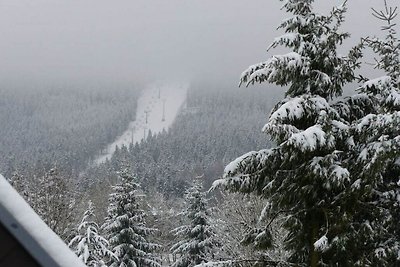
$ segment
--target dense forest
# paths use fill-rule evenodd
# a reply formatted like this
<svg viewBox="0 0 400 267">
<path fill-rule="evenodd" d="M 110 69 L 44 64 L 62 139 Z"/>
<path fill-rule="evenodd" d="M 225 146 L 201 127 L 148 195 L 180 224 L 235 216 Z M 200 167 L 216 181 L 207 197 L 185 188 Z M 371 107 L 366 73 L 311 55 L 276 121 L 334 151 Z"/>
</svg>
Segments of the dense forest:
<svg viewBox="0 0 400 267">
<path fill-rule="evenodd" d="M 140 191 L 147 195 L 145 199 L 145 208 L 150 214 L 148 220 L 152 227 L 159 229 L 158 234 L 154 237 L 158 244 L 163 244 L 162 255 L 169 255 L 169 247 L 175 239 L 170 231 L 184 219 L 175 216 L 183 206 L 185 191 L 189 188 L 196 177 L 200 177 L 205 189 L 210 187 L 213 181 L 220 177 L 224 166 L 240 154 L 252 149 L 260 149 L 271 144 L 267 137 L 260 129 L 268 111 L 283 93 L 274 87 L 275 93 L 271 94 L 262 87 L 251 91 L 199 83 L 191 86 L 188 93 L 186 102 L 171 128 L 157 135 L 149 134 L 139 143 L 117 148 L 110 160 L 98 165 L 91 160 L 106 146 L 96 137 L 101 131 L 92 130 L 92 139 L 97 141 L 97 150 L 90 150 L 89 158 L 84 158 L 85 166 L 79 166 L 80 173 L 69 173 L 71 162 L 61 161 L 56 157 L 49 157 L 46 165 L 41 165 L 39 169 L 16 168 L 13 164 L 10 181 L 25 197 L 31 205 L 51 227 L 55 231 L 66 240 L 70 240 L 75 233 L 74 226 L 80 219 L 80 215 L 87 207 L 87 201 L 91 201 L 89 212 L 97 225 L 104 225 L 109 202 L 106 196 L 112 193 L 112 187 L 120 181 L 120 171 L 128 168 L 129 172 L 134 174 L 141 187 Z M 93 109 L 99 110 L 101 105 L 111 108 L 118 94 L 126 94 L 126 121 L 118 120 L 119 134 L 124 131 L 129 119 L 127 106 L 132 111 L 139 91 L 120 90 L 111 91 L 105 90 L 97 94 L 98 98 L 92 101 Z M 79 100 L 80 105 L 73 104 L 81 110 L 89 107 L 88 102 L 95 92 L 75 90 L 57 94 L 66 102 Z M 234 246 L 240 242 L 240 235 L 249 229 L 236 224 L 236 236 L 227 246 L 226 251 L 232 254 L 239 256 L 243 253 Z M 212 200 L 212 207 L 218 202 L 234 202 L 237 207 L 241 207 L 240 196 L 220 196 Z M 57 115 L 61 121 L 69 120 L 75 109 L 70 112 L 61 112 Z M 220 235 L 226 235 L 225 229 L 232 227 L 225 222 L 215 231 Z M 248 214 L 249 225 L 256 224 L 256 214 Z M 85 155 L 87 143 L 81 143 L 76 149 Z M 68 129 L 63 128 L 58 132 L 52 132 L 52 140 Z M 94 115 L 98 119 L 91 118 L 90 123 L 101 123 L 101 119 Z M 48 94 L 40 95 L 45 100 L 52 95 L 52 91 L 47 91 Z M 59 157 L 65 157 L 63 153 L 71 150 L 57 150 Z M 170 217 L 168 224 L 160 216 Z M 49 114 L 50 108 L 42 113 Z M 117 105 L 120 110 L 125 106 Z M 32 163 L 36 158 L 31 156 Z M 74 140 L 75 136 L 71 136 L 70 140 Z M 133 103 L 129 106 L 128 99 Z M 251 250 L 245 255 L 251 255 Z M 102 95 L 104 102 L 100 101 Z M 22 99 L 26 96 L 21 94 Z M 57 192 L 56 196 L 50 197 Z"/>
<path fill-rule="evenodd" d="M 249 150 L 269 146 L 269 140 L 260 130 L 260 123 L 265 117 L 267 110 L 271 109 L 273 104 L 280 95 L 279 91 L 273 96 L 264 90 L 257 90 L 250 92 L 233 88 L 209 86 L 199 84 L 192 86 L 188 93 L 187 102 L 174 124 L 169 130 L 157 135 L 149 134 L 145 141 L 128 147 L 122 147 L 117 150 L 109 162 L 89 168 L 85 175 L 87 176 L 86 181 L 101 181 L 108 180 L 110 170 L 114 172 L 120 170 L 123 164 L 127 162 L 142 181 L 142 186 L 147 189 L 151 188 L 168 196 L 182 196 L 188 183 L 192 178 L 203 175 L 209 186 L 221 174 L 223 167 L 239 154 Z"/>
<path fill-rule="evenodd" d="M 1 87 L 0 92 L 0 124 L 7 127 L 0 127 L 0 150 L 2 154 L 0 161 L 0 172 L 7 177 L 11 176 L 14 171 L 31 175 L 37 172 L 42 172 L 51 168 L 56 165 L 65 172 L 75 175 L 86 168 L 88 163 L 109 143 L 113 141 L 127 126 L 128 122 L 135 118 L 136 106 L 136 101 L 140 92 L 139 87 L 132 86 L 132 88 L 121 87 L 99 88 L 77 88 L 73 87 L 69 88 L 39 88 L 29 89 L 9 87 Z"/>
<path fill-rule="evenodd" d="M 110 142 L 123 132 L 134 116 L 135 104 L 139 91 L 130 89 L 53 91 L 41 90 L 25 94 L 21 91 L 3 92 L 10 100 L 0 102 L 2 120 L 10 125 L 3 134 L 2 145 L 9 155 L 3 162 L 1 171 L 7 174 L 11 183 L 51 228 L 60 236 L 86 265 L 100 267 L 172 266 L 177 267 L 233 266 L 237 267 L 280 266 L 396 266 L 400 265 L 400 135 L 400 45 L 394 21 L 398 11 L 385 2 L 382 11 L 373 9 L 373 16 L 383 24 L 384 38 L 364 37 L 346 52 L 342 45 L 351 34 L 341 30 L 347 10 L 346 3 L 334 7 L 325 15 L 314 12 L 314 0 L 286 0 L 282 7 L 289 15 L 278 27 L 284 34 L 274 39 L 268 50 L 281 47 L 288 51 L 251 66 L 240 77 L 240 89 L 203 82 L 192 82 L 185 104 L 171 127 L 158 134 L 148 133 L 141 142 L 118 147 L 110 159 L 97 165 L 92 160 Z M 365 51 L 374 52 L 376 69 L 385 75 L 375 78 L 363 73 Z M 347 97 L 343 92 L 346 87 L 355 87 Z M 262 85 L 251 89 L 244 88 L 258 83 Z M 25 141 L 17 144 L 14 135 Z M 14 115 L 14 104 L 20 105 Z"/>
</svg>

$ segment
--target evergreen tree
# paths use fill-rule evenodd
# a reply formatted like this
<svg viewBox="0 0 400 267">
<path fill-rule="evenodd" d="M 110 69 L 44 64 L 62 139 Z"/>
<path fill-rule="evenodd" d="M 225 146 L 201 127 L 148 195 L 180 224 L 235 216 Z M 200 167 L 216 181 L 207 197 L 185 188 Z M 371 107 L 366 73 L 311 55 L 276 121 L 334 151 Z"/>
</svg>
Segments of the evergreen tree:
<svg viewBox="0 0 400 267">
<path fill-rule="evenodd" d="M 171 247 L 171 251 L 175 254 L 180 254 L 180 258 L 174 263 L 173 267 L 191 267 L 203 263 L 205 263 L 212 259 L 213 255 L 213 250 L 217 245 L 214 232 L 213 231 L 210 224 L 210 213 L 207 204 L 206 194 L 203 190 L 203 187 L 200 180 L 196 179 L 193 186 L 187 190 L 185 197 L 187 207 L 183 213 L 189 224 L 178 227 L 173 230 L 176 236 L 182 239 Z"/>
<path fill-rule="evenodd" d="M 360 94 L 366 95 L 371 103 L 372 111 L 355 122 L 353 126 L 355 147 L 351 160 L 352 164 L 351 171 L 353 178 L 352 191 L 355 197 L 354 208 L 358 209 L 348 238 L 356 240 L 355 247 L 357 247 L 359 260 L 354 265 L 363 266 L 396 266 L 400 264 L 400 168 L 399 161 L 400 155 L 400 42 L 397 37 L 393 21 L 397 14 L 395 8 L 388 7 L 385 0 L 385 9 L 381 11 L 373 10 L 373 15 L 386 23 L 382 28 L 386 35 L 385 39 L 375 38 L 367 38 L 363 41 L 378 55 L 375 68 L 384 71 L 385 75 L 376 79 L 366 81 L 360 89 Z"/>
<path fill-rule="evenodd" d="M 116 259 L 116 258 L 113 252 L 109 250 L 109 243 L 104 237 L 100 235 L 99 230 L 99 225 L 94 221 L 95 213 L 94 215 L 95 210 L 93 205 L 90 200 L 88 204 L 88 209 L 86 210 L 80 223 L 76 230 L 77 234 L 69 243 L 69 245 L 81 260 L 87 265 L 91 267 L 101 267 L 105 266 L 104 262 L 112 258 Z"/>
<path fill-rule="evenodd" d="M 112 259 L 110 263 L 110 267 L 132 267 L 141 266 L 160 267 L 157 259 L 153 253 L 160 246 L 149 241 L 149 236 L 156 230 L 146 226 L 145 215 L 145 211 L 140 206 L 139 185 L 135 177 L 131 175 L 126 168 L 118 174 L 121 180 L 119 184 L 113 186 L 114 193 L 110 194 L 108 214 L 104 228 L 108 233 L 109 241 L 113 251 L 119 260 Z"/>
<path fill-rule="evenodd" d="M 350 174 L 345 160 L 352 140 L 348 133 L 350 123 L 339 111 L 341 104 L 333 104 L 329 101 L 342 94 L 342 89 L 345 84 L 355 80 L 354 70 L 359 66 L 358 60 L 361 56 L 360 46 L 355 47 L 345 56 L 337 55 L 337 47 L 350 35 L 340 31 L 346 9 L 345 4 L 334 8 L 328 15 L 321 15 L 314 12 L 312 6 L 313 0 L 286 0 L 282 8 L 293 15 L 278 26 L 286 33 L 275 39 L 270 48 L 282 45 L 293 50 L 287 54 L 277 55 L 266 61 L 250 67 L 242 74 L 241 84 L 249 85 L 258 82 L 267 82 L 282 86 L 288 86 L 285 99 L 278 103 L 270 114 L 268 123 L 264 126 L 263 131 L 268 134 L 277 145 L 273 148 L 245 154 L 228 165 L 224 172 L 224 178 L 216 182 L 214 186 L 222 185 L 231 191 L 260 194 L 269 199 L 263 213 L 271 218 L 286 218 L 284 225 L 288 232 L 286 248 L 290 253 L 288 261 L 301 266 L 316 266 L 332 260 L 328 252 L 328 241 L 336 237 L 344 234 L 343 227 L 347 222 L 348 207 L 344 207 L 338 204 L 348 201 L 343 191 L 351 185 Z M 271 244 L 270 222 L 264 229 L 251 237 L 260 248 L 267 249 Z"/>
</svg>

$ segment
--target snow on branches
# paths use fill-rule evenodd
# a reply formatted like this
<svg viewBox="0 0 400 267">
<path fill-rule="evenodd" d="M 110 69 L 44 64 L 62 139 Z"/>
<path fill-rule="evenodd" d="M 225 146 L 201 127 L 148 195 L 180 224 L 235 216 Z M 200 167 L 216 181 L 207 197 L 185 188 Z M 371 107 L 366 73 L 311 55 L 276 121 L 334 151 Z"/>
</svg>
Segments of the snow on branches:
<svg viewBox="0 0 400 267">
<path fill-rule="evenodd" d="M 344 15 L 346 8 L 344 4 L 335 8 L 327 15 L 321 15 L 313 12 L 312 5 L 313 1 L 295 0 L 285 1 L 283 7 L 288 13 L 293 13 L 293 16 L 285 20 L 279 25 L 278 29 L 282 29 L 285 33 L 273 41 L 269 48 L 274 48 L 278 46 L 284 46 L 293 50 L 286 54 L 273 56 L 267 61 L 251 66 L 241 74 L 240 84 L 250 85 L 250 84 L 266 82 L 273 83 L 284 86 L 290 85 L 286 95 L 297 96 L 304 94 L 319 95 L 325 98 L 331 98 L 342 94 L 342 86 L 346 83 L 351 82 L 354 78 L 354 69 L 359 66 L 358 59 L 361 56 L 359 46 L 352 49 L 347 56 L 338 56 L 336 50 L 337 46 L 350 36 L 348 33 L 339 31 L 340 26 L 344 20 Z"/>
<path fill-rule="evenodd" d="M 198 177 L 195 181 L 193 186 L 187 190 L 185 198 L 187 206 L 183 214 L 188 222 L 188 224 L 178 227 L 172 231 L 180 240 L 170 248 L 174 254 L 179 254 L 180 258 L 174 263 L 173 267 L 192 267 L 199 264 L 207 262 L 213 258 L 214 249 L 218 244 L 215 237 L 215 234 L 211 226 L 210 218 L 210 213 L 207 202 L 206 194 L 203 190 L 203 187 Z"/>
<path fill-rule="evenodd" d="M 135 177 L 130 174 L 128 169 L 124 169 L 119 175 L 121 180 L 119 184 L 113 186 L 114 191 L 110 196 L 108 214 L 104 228 L 108 235 L 110 245 L 117 258 L 111 258 L 110 267 L 135 267 L 139 265 L 154 267 L 160 267 L 158 259 L 153 252 L 160 247 L 157 244 L 150 242 L 148 238 L 156 229 L 147 227 L 145 219 L 146 213 L 140 208 L 140 196 L 138 191 L 140 187 Z"/>
<path fill-rule="evenodd" d="M 77 234 L 69 243 L 69 247 L 71 247 L 80 259 L 87 265 L 93 267 L 103 267 L 105 262 L 112 258 L 116 259 L 115 255 L 109 248 L 109 243 L 107 239 L 103 237 L 100 233 L 98 224 L 94 220 L 94 207 L 91 201 L 89 201 L 88 208 L 85 212 L 80 224 L 78 226 L 76 230 Z"/>
</svg>

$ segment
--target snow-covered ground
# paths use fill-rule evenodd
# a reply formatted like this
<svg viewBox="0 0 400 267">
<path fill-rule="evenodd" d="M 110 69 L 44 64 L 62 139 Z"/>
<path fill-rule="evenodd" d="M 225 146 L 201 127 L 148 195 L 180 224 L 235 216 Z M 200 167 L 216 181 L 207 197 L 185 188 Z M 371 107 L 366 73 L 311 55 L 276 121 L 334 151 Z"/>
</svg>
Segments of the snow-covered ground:
<svg viewBox="0 0 400 267">
<path fill-rule="evenodd" d="M 116 146 L 120 147 L 123 145 L 129 146 L 129 144 L 139 142 L 148 135 L 150 130 L 153 134 L 161 132 L 163 129 L 168 130 L 174 121 L 179 111 L 185 102 L 187 92 L 189 85 L 185 84 L 159 85 L 155 84 L 143 90 L 141 97 L 138 100 L 138 104 L 136 114 L 136 120 L 130 123 L 126 131 L 113 142 L 107 146 L 106 153 L 101 154 L 95 159 L 94 163 L 99 164 L 109 159 L 115 151 Z"/>
</svg>

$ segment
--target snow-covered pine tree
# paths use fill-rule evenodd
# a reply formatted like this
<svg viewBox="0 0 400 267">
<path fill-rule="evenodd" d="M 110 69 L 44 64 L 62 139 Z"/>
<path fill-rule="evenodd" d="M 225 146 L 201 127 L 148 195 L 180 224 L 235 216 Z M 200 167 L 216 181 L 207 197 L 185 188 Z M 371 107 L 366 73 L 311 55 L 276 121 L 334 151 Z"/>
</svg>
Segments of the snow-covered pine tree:
<svg viewBox="0 0 400 267">
<path fill-rule="evenodd" d="M 90 200 L 88 204 L 88 209 L 85 211 L 82 219 L 76 230 L 76 236 L 69 241 L 69 246 L 86 265 L 92 267 L 105 267 L 104 261 L 105 262 L 112 258 L 117 259 L 113 252 L 109 248 L 109 243 L 100 233 L 98 224 L 94 221 L 95 217 L 95 208 Z"/>
<path fill-rule="evenodd" d="M 353 128 L 355 143 L 351 169 L 353 179 L 352 191 L 356 197 L 354 204 L 357 211 L 352 228 L 352 235 L 348 237 L 353 239 L 360 258 L 354 265 L 363 266 L 400 266 L 400 146 L 400 42 L 397 36 L 393 20 L 397 15 L 396 8 L 389 8 L 385 0 L 385 9 L 381 11 L 373 10 L 373 15 L 386 23 L 382 28 L 386 35 L 385 39 L 375 38 L 365 38 L 365 42 L 378 56 L 375 67 L 383 71 L 386 75 L 375 79 L 366 81 L 361 88 L 360 93 L 368 96 L 373 109 L 371 113 L 356 121 Z"/>
<path fill-rule="evenodd" d="M 111 195 L 110 193 L 108 215 L 104 227 L 108 234 L 110 245 L 118 260 L 112 259 L 110 263 L 110 267 L 134 267 L 138 266 L 143 267 L 160 267 L 158 260 L 154 253 L 160 246 L 149 241 L 149 236 L 157 230 L 146 226 L 145 215 L 145 211 L 141 208 L 140 201 L 140 196 L 138 191 L 140 187 L 137 182 L 137 178 L 130 174 L 127 167 L 124 170 L 119 173 L 120 183 L 112 187 L 114 191 Z"/>
<path fill-rule="evenodd" d="M 397 15 L 397 8 L 389 8 L 385 0 L 385 11 L 377 11 L 373 8 L 373 15 L 377 18 L 387 23 L 387 25 L 382 26 L 382 30 L 386 33 L 386 37 L 382 39 L 376 37 L 372 38 L 369 37 L 364 39 L 364 43 L 374 51 L 379 57 L 375 59 L 376 61 L 375 68 L 385 72 L 385 76 L 365 82 L 361 89 L 361 92 L 366 94 L 373 100 L 375 100 L 374 105 L 375 110 L 381 113 L 386 112 L 394 112 L 400 110 L 400 46 L 400 42 L 397 35 L 393 21 Z"/>
<path fill-rule="evenodd" d="M 210 212 L 208 206 L 208 201 L 206 197 L 206 193 L 203 190 L 202 182 L 198 177 L 194 182 L 193 186 L 188 189 L 185 196 L 186 208 L 182 214 L 188 222 L 188 224 L 176 228 L 172 231 L 180 240 L 170 248 L 174 254 L 180 255 L 180 258 L 172 265 L 175 267 L 192 267 L 210 261 L 213 257 L 214 250 L 218 243 L 215 238 L 215 235 L 210 224 Z"/>
<path fill-rule="evenodd" d="M 347 151 L 351 143 L 348 133 L 349 124 L 329 101 L 342 93 L 343 86 L 355 79 L 354 71 L 360 65 L 358 60 L 361 56 L 360 46 L 351 49 L 347 56 L 338 55 L 337 48 L 350 34 L 340 31 L 346 9 L 345 3 L 332 9 L 328 15 L 320 15 L 313 11 L 313 0 L 285 0 L 283 8 L 293 15 L 278 26 L 286 33 L 275 39 L 269 48 L 283 45 L 292 51 L 282 55 L 275 55 L 266 61 L 250 67 L 241 75 L 241 84 L 250 84 L 266 82 L 288 87 L 286 98 L 277 104 L 270 114 L 268 123 L 264 126 L 263 131 L 270 135 L 277 147 L 245 154 L 228 165 L 225 169 L 223 179 L 215 182 L 214 186 L 221 185 L 234 192 L 256 193 L 264 196 L 268 201 L 263 214 L 271 218 L 286 218 L 285 227 L 289 233 L 286 242 L 286 248 L 290 253 L 289 262 L 302 266 L 314 266 L 331 260 L 329 243 L 332 237 L 344 234 L 344 226 L 347 222 L 347 207 L 343 207 L 338 204 L 345 198 L 344 190 L 350 186 L 350 174 L 343 160 L 346 156 L 342 151 Z M 272 241 L 268 222 L 264 230 L 254 236 L 254 242 L 265 250 Z"/>
</svg>

